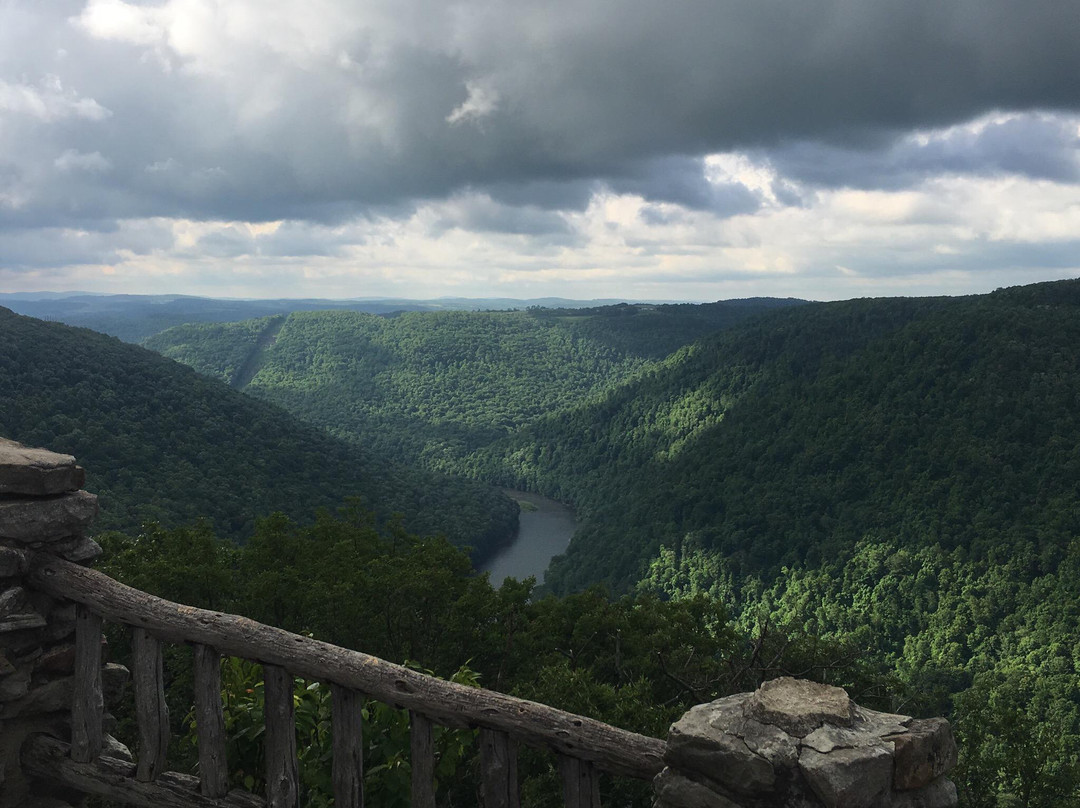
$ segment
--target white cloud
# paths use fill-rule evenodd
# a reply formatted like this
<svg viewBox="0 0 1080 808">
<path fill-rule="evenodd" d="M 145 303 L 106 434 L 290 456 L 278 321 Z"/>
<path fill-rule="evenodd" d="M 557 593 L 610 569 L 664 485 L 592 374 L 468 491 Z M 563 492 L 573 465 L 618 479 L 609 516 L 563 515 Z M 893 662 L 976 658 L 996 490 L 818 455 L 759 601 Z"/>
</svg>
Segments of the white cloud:
<svg viewBox="0 0 1080 808">
<path fill-rule="evenodd" d="M 466 82 L 467 98 L 446 117 L 446 121 L 453 125 L 465 122 L 476 121 L 492 114 L 498 106 L 499 96 L 495 90 L 484 86 L 478 82 L 470 81 Z"/>
<path fill-rule="evenodd" d="M 112 113 L 92 98 L 81 97 L 73 91 L 65 91 L 58 77 L 49 75 L 42 79 L 37 87 L 24 83 L 13 83 L 0 78 L 0 113 L 9 113 L 28 116 L 44 122 L 52 122 L 71 117 L 100 121 L 109 117 Z"/>
<path fill-rule="evenodd" d="M 109 170 L 113 164 L 98 152 L 86 153 L 81 153 L 73 149 L 69 149 L 54 160 L 55 168 L 63 172 L 79 171 L 102 172 Z"/>
<path fill-rule="evenodd" d="M 73 20 L 95 38 L 145 46 L 158 43 L 163 39 L 165 31 L 161 11 L 157 8 L 133 5 L 119 0 L 90 0 L 78 17 Z"/>
</svg>

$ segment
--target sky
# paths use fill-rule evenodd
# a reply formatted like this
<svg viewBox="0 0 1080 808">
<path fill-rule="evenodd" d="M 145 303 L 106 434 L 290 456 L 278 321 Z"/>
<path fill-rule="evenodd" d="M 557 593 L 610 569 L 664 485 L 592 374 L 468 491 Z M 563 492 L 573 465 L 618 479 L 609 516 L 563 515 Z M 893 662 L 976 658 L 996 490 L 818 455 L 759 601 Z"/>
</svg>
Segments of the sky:
<svg viewBox="0 0 1080 808">
<path fill-rule="evenodd" d="M 237 297 L 540 297 L 708 300 L 767 295 L 825 300 L 888 295 L 963 294 L 1080 275 L 1080 7 L 1074 0 L 401 0 L 0 0 L 0 292 L 82 290 L 111 293 L 177 293 Z"/>
</svg>

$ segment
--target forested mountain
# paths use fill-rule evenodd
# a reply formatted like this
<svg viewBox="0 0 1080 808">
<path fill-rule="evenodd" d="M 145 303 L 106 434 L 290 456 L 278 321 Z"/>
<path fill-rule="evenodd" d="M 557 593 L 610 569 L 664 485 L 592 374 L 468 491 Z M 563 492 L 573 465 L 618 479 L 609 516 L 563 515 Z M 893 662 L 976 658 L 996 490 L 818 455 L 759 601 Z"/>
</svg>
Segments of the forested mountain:
<svg viewBox="0 0 1080 808">
<path fill-rule="evenodd" d="M 966 808 L 1080 806 L 1080 280 L 957 298 L 863 300 L 778 307 L 768 300 L 698 307 L 618 306 L 581 310 L 415 314 L 386 318 L 345 312 L 309 313 L 172 329 L 148 344 L 363 446 L 576 504 L 581 530 L 547 575 L 551 599 L 532 598 L 531 585 L 512 582 L 495 591 L 450 550 L 347 515 L 299 528 L 279 518 L 261 523 L 250 546 L 238 551 L 216 544 L 208 528 L 153 532 L 146 543 L 114 538 L 107 561 L 113 574 L 185 600 L 202 599 L 398 659 L 411 658 L 449 675 L 466 662 L 490 684 L 652 733 L 683 707 L 785 672 L 844 684 L 860 702 L 906 713 L 950 715 L 961 740 L 960 797 Z M 69 410 L 100 398 L 120 403 L 160 372 L 168 406 L 140 399 L 187 442 L 210 434 L 212 460 L 243 449 L 222 439 L 233 422 L 283 415 L 252 400 L 222 423 L 211 415 L 244 398 L 132 347 L 69 329 L 30 332 L 29 321 L 7 315 L 0 324 L 22 326 L 22 359 L 0 358 L 0 368 L 21 366 L 24 421 L 0 427 L 19 439 L 75 452 L 92 472 L 118 467 L 89 441 L 65 444 L 66 424 L 32 408 L 55 397 Z M 69 352 L 89 344 L 99 365 L 51 379 L 61 361 L 43 349 L 59 333 Z M 196 428 L 167 414 L 192 392 L 205 423 Z M 173 444 L 148 428 L 132 439 L 145 454 Z M 252 428 L 244 440 L 285 442 L 282 426 Z M 217 485 L 236 492 L 258 463 L 245 468 Z M 105 448 L 122 421 L 113 420 L 94 439 Z M 206 496 L 190 476 L 173 484 Z M 326 437 L 289 421 L 293 435 Z M 313 437 L 301 437 L 290 451 L 299 457 Z M 209 579 L 226 582 L 205 591 L 188 590 Z M 189 514 L 218 506 L 196 500 Z M 83 383 L 105 373 L 110 385 Z M 609 600 L 595 582 L 625 599 Z"/>
<path fill-rule="evenodd" d="M 661 548 L 690 545 L 718 554 L 738 573 L 773 574 L 784 564 L 843 561 L 863 537 L 880 534 L 913 548 L 933 544 L 983 557 L 1031 546 L 1049 567 L 1080 528 L 1080 381 L 1080 282 L 1063 282 L 966 298 L 870 300 L 811 305 L 766 316 L 704 339 L 672 356 L 663 366 L 591 402 L 525 429 L 477 457 L 474 473 L 572 501 L 581 509 L 585 525 L 548 579 L 562 591 L 602 580 L 621 591 L 633 585 Z"/>
<path fill-rule="evenodd" d="M 384 298 L 364 298 L 352 300 L 306 299 L 275 299 L 253 300 L 218 299 L 183 295 L 123 295 L 0 293 L 0 306 L 7 306 L 17 313 L 75 326 L 86 327 L 136 343 L 169 327 L 196 322 L 228 322 L 299 311 L 342 310 L 386 314 L 404 311 L 428 311 L 526 308 L 531 305 L 573 307 L 597 305 L 605 301 L 578 301 L 549 298 L 533 300 L 448 298 L 427 301 Z"/>
<path fill-rule="evenodd" d="M 40 321 L 0 310 L 0 434 L 30 445 L 72 453 L 88 468 L 87 488 L 101 496 L 102 515 L 97 527 L 137 530 L 141 522 L 155 520 L 167 524 L 189 523 L 207 516 L 221 535 L 240 539 L 250 534 L 255 518 L 279 510 L 309 520 L 317 507 L 335 508 L 354 495 L 384 518 L 401 511 L 409 528 L 420 533 L 444 532 L 457 543 L 472 545 L 483 553 L 512 535 L 518 508 L 504 496 L 483 484 L 453 479 L 396 465 L 335 439 L 268 404 L 254 400 L 149 351 L 88 330 Z"/>
<path fill-rule="evenodd" d="M 762 299 L 701 305 L 625 305 L 580 309 L 534 309 L 510 312 L 426 312 L 384 317 L 352 312 L 304 312 L 237 323 L 191 325 L 170 329 L 147 340 L 146 346 L 285 408 L 332 433 L 406 461 L 419 461 L 436 470 L 457 471 L 468 454 L 546 415 L 584 401 L 614 387 L 695 338 L 743 320 L 763 310 L 793 305 L 797 302 Z"/>
</svg>

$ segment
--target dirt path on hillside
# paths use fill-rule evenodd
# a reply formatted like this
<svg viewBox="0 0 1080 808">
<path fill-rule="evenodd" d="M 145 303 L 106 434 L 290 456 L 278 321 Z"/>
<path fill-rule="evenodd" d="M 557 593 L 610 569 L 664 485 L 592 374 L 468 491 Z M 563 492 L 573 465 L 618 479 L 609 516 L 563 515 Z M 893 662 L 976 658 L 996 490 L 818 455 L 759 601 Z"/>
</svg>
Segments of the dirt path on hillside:
<svg viewBox="0 0 1080 808">
<path fill-rule="evenodd" d="M 231 386 L 237 389 L 243 389 L 250 383 L 260 368 L 266 351 L 273 346 L 280 331 L 287 319 L 287 315 L 280 315 L 271 319 L 258 337 L 248 357 L 232 379 Z"/>
</svg>

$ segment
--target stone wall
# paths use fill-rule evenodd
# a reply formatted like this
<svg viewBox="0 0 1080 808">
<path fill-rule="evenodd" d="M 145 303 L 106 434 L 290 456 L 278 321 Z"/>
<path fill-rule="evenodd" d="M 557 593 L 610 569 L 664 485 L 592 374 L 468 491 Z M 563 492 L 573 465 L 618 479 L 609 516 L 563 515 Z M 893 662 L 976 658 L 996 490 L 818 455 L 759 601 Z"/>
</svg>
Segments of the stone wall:
<svg viewBox="0 0 1080 808">
<path fill-rule="evenodd" d="M 861 708 L 840 688 L 785 677 L 764 683 L 756 692 L 736 695 L 694 707 L 671 727 L 665 756 L 666 768 L 655 778 L 656 808 L 915 808 L 951 808 L 957 804 L 956 788 L 945 775 L 957 764 L 957 748 L 948 722 L 940 718 L 920 720 Z"/>
<path fill-rule="evenodd" d="M 70 737 L 70 719 L 74 658 L 75 605 L 27 589 L 22 582 L 35 553 L 47 553 L 86 565 L 99 555 L 102 549 L 84 533 L 97 511 L 96 496 L 81 490 L 85 475 L 72 456 L 34 449 L 0 438 L 0 808 L 19 806 L 63 806 L 81 803 L 81 795 L 50 789 L 48 784 L 33 784 L 21 775 L 18 752 L 27 734 L 43 732 L 67 741 Z M 119 665 L 106 665 L 103 673 L 106 703 L 118 697 L 127 679 L 127 670 Z M 123 756 L 127 752 L 107 735 L 106 742 L 112 756 Z"/>
</svg>

